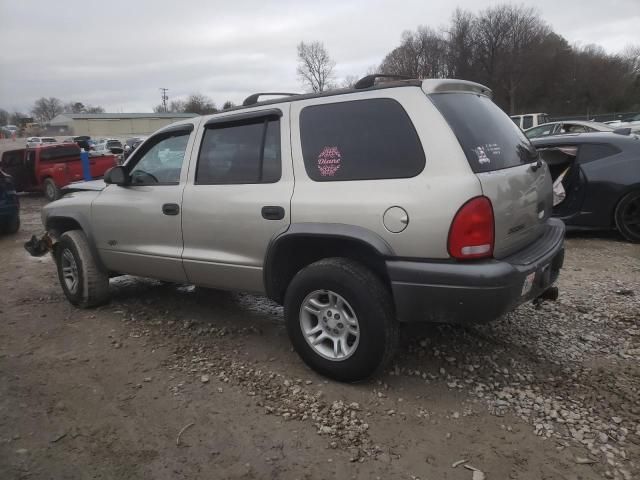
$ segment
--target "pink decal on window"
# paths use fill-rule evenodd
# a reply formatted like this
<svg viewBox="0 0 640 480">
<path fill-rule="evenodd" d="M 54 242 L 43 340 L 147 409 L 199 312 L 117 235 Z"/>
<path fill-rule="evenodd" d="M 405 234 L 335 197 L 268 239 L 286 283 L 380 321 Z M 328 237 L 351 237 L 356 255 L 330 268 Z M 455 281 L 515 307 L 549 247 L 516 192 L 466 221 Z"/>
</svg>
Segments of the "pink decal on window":
<svg viewBox="0 0 640 480">
<path fill-rule="evenodd" d="M 328 146 L 323 148 L 318 157 L 317 163 L 319 171 L 322 176 L 334 176 L 340 167 L 341 161 L 341 154 L 336 146 L 330 147 Z"/>
</svg>

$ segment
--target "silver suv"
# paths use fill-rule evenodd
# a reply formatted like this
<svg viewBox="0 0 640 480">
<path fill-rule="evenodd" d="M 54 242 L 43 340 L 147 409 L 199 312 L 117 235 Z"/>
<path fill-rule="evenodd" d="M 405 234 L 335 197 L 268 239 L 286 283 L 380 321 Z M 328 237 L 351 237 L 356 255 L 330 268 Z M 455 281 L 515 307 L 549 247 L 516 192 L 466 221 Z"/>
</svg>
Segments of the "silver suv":
<svg viewBox="0 0 640 480">
<path fill-rule="evenodd" d="M 552 218 L 552 181 L 549 171 L 523 133 L 490 99 L 490 91 L 482 85 L 458 80 L 411 80 L 374 84 L 375 76 L 368 76 L 352 89 L 258 101 L 258 95 L 250 96 L 241 107 L 176 123 L 153 134 L 122 165 L 109 171 L 104 180 L 74 185 L 70 194 L 44 207 L 42 219 L 51 238 L 62 290 L 72 304 L 88 308 L 108 301 L 109 277 L 128 274 L 215 288 L 256 292 L 284 305 L 285 320 L 292 344 L 305 362 L 319 372 L 340 381 L 354 381 L 373 375 L 392 357 L 400 322 L 485 322 L 545 293 L 556 279 L 563 262 L 564 224 Z"/>
</svg>

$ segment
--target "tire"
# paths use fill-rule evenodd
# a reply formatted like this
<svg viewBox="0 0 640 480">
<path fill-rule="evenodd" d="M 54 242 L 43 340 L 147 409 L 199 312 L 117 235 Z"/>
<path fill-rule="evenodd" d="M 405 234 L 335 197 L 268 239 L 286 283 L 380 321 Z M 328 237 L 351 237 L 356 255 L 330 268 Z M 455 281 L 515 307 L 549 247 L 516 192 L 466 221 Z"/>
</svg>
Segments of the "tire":
<svg viewBox="0 0 640 480">
<path fill-rule="evenodd" d="M 51 178 L 46 178 L 43 183 L 45 197 L 50 201 L 54 201 L 60 198 L 61 194 L 60 189 Z"/>
<path fill-rule="evenodd" d="M 20 221 L 19 214 L 16 214 L 4 221 L 1 227 L 2 232 L 8 234 L 13 234 L 17 233 L 20 227 Z"/>
<path fill-rule="evenodd" d="M 81 230 L 73 230 L 64 233 L 55 247 L 54 254 L 57 267 L 59 280 L 63 291 L 70 303 L 81 308 L 88 308 L 98 306 L 107 302 L 109 298 L 109 275 L 101 269 L 91 251 L 87 238 Z M 75 274 L 75 283 L 72 281 Z"/>
<path fill-rule="evenodd" d="M 624 196 L 617 205 L 614 216 L 615 224 L 618 230 L 623 236 L 627 240 L 634 243 L 640 243 L 640 191 L 634 191 Z"/>
<path fill-rule="evenodd" d="M 380 279 L 363 265 L 345 258 L 327 258 L 309 265 L 296 274 L 286 292 L 284 310 L 286 324 L 289 336 L 294 348 L 306 364 L 321 374 L 338 381 L 353 382 L 367 379 L 383 369 L 392 358 L 396 348 L 398 334 L 390 292 Z M 310 343 L 315 340 L 319 341 L 315 347 Z M 311 313 L 304 306 L 316 311 Z M 303 328 L 310 334 L 305 335 Z M 339 339 L 337 348 L 335 339 Z"/>
</svg>

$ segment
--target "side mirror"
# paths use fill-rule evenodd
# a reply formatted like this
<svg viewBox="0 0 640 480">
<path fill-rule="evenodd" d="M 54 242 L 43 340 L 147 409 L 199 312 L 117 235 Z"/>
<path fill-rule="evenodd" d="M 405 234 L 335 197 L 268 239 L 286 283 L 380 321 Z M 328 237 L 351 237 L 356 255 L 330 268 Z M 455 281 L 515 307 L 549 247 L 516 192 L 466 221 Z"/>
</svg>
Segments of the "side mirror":
<svg viewBox="0 0 640 480">
<path fill-rule="evenodd" d="M 125 186 L 129 184 L 129 176 L 125 168 L 121 166 L 115 166 L 107 171 L 104 176 L 104 180 L 106 184 L 115 184 L 119 186 Z"/>
</svg>

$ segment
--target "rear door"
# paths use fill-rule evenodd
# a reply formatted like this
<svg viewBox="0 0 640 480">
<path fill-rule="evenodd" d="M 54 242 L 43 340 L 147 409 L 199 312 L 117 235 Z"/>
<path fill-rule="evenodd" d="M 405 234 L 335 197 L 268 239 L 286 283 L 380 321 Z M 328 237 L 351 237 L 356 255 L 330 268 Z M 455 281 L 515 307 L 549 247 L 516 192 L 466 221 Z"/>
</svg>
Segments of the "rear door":
<svg viewBox="0 0 640 480">
<path fill-rule="evenodd" d="M 183 199 L 183 236 L 184 240 L 183 263 L 189 281 L 201 285 L 217 288 L 262 292 L 264 288 L 263 277 L 263 263 L 270 240 L 289 225 L 291 216 L 290 207 L 294 184 L 289 135 L 289 103 L 279 108 L 264 108 L 238 114 L 217 115 L 208 120 L 195 140 L 199 150 L 197 162 L 193 162 Z"/>
<path fill-rule="evenodd" d="M 436 93 L 429 96 L 451 126 L 465 153 L 470 166 L 480 181 L 483 193 L 491 200 L 495 218 L 495 241 L 494 256 L 499 259 L 521 249 L 542 235 L 545 223 L 552 211 L 552 180 L 547 166 L 540 161 L 536 150 L 523 133 L 501 109 L 486 95 L 471 93 Z"/>
</svg>

